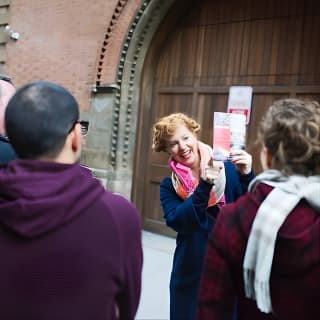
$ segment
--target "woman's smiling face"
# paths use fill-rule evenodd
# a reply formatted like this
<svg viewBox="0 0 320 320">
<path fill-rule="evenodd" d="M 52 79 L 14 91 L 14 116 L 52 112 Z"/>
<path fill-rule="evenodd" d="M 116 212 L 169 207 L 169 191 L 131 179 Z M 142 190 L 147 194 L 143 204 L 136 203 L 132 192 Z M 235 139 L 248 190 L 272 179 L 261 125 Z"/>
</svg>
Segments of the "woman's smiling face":
<svg viewBox="0 0 320 320">
<path fill-rule="evenodd" d="M 173 135 L 167 140 L 167 150 L 174 160 L 192 169 L 199 167 L 200 160 L 198 150 L 198 141 L 196 137 L 186 126 L 182 125 L 177 128 Z"/>
</svg>

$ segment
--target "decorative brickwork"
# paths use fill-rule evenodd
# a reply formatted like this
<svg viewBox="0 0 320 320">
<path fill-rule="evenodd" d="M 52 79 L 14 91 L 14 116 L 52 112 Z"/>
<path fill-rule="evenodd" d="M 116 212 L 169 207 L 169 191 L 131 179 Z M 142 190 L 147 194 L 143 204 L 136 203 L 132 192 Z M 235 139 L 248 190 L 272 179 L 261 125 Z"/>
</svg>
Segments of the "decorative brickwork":
<svg viewBox="0 0 320 320">
<path fill-rule="evenodd" d="M 118 192 L 129 198 L 131 193 L 133 172 L 133 163 L 134 157 L 138 116 L 140 85 L 141 75 L 144 61 L 148 48 L 156 30 L 172 4 L 175 0 L 145 0 L 136 11 L 123 43 L 118 62 L 118 66 L 114 84 L 105 84 L 104 81 L 100 81 L 100 86 L 96 86 L 96 98 L 105 91 L 114 96 L 114 102 L 112 110 L 112 123 L 110 124 L 111 134 L 108 165 L 114 170 L 107 172 L 107 188 L 115 192 Z M 103 62 L 100 61 L 101 65 L 96 72 L 101 75 L 99 79 L 105 79 L 105 71 Z M 105 47 L 106 51 L 109 49 Z"/>
<path fill-rule="evenodd" d="M 115 102 L 113 110 L 113 116 L 110 161 L 112 166 L 115 168 L 120 166 L 125 169 L 132 164 L 130 156 L 134 151 L 134 141 L 138 108 L 140 73 L 142 68 L 142 64 L 139 60 L 143 61 L 151 38 L 157 26 L 173 1 L 157 1 L 145 0 L 138 9 L 126 36 L 120 56 L 116 78 L 115 95 Z M 123 129 L 122 136 L 122 140 L 119 145 L 119 130 Z M 120 127 L 120 114 L 124 117 L 122 129 Z M 121 153 L 121 159 L 116 158 L 119 153 Z M 143 16 L 144 21 L 140 22 Z M 139 24 L 139 31 L 136 30 Z M 143 55 L 140 54 L 143 49 Z M 102 69 L 99 70 L 101 75 Z M 145 14 L 148 9 L 148 14 Z"/>
<path fill-rule="evenodd" d="M 111 162 L 112 166 L 115 166 L 117 159 L 116 160 L 118 145 L 118 137 L 120 108 L 121 96 L 121 86 L 123 79 L 123 72 L 127 54 L 134 31 L 144 11 L 149 4 L 150 0 L 148 0 L 143 2 L 135 17 L 127 34 L 120 57 L 118 69 L 116 82 L 117 86 L 116 98 L 114 108 L 114 115 L 112 129 Z M 127 84 L 128 88 L 127 97 L 127 103 L 125 113 L 125 118 L 124 139 L 122 147 L 122 165 L 125 169 L 128 163 L 127 162 L 128 158 L 129 146 L 130 133 L 132 125 L 132 98 L 136 64 L 139 54 L 140 48 L 143 44 L 143 41 L 138 41 L 135 48 L 133 57 L 133 61 L 131 62 L 129 80 Z"/>
<path fill-rule="evenodd" d="M 119 0 L 117 4 L 111 19 L 104 38 L 100 52 L 100 55 L 98 59 L 97 73 L 96 76 L 96 86 L 100 86 L 101 84 L 101 79 L 103 67 L 105 56 L 106 49 L 109 44 L 109 40 L 114 29 L 117 23 L 118 18 L 126 4 L 127 4 L 128 0 Z"/>
<path fill-rule="evenodd" d="M 124 135 L 124 139 L 122 149 L 123 151 L 122 156 L 122 167 L 125 168 L 128 166 L 129 140 L 130 140 L 132 123 L 133 117 L 133 100 L 134 84 L 136 68 L 137 62 L 141 48 L 144 42 L 144 38 L 149 27 L 149 23 L 148 22 L 141 33 L 140 32 L 139 40 L 134 43 L 133 54 L 131 65 L 129 66 L 130 72 L 129 77 L 127 98 L 125 126 Z M 144 11 L 150 2 L 150 0 L 144 2 L 138 11 L 136 16 L 127 35 L 125 42 L 123 53 L 126 54 L 131 42 L 134 31 Z M 120 60 L 119 66 L 119 70 L 117 76 L 117 84 L 121 85 L 123 74 L 124 64 L 125 60 L 123 55 Z"/>
<path fill-rule="evenodd" d="M 56 0 L 52 1 L 34 0 L 15 0 L 10 2 L 10 19 L 9 23 L 13 30 L 20 33 L 19 41 L 8 41 L 6 45 L 6 70 L 14 80 L 14 84 L 18 87 L 34 80 L 42 79 L 58 83 L 67 88 L 75 97 L 79 103 L 82 112 L 88 112 L 91 104 L 92 88 L 96 79 L 96 66 L 107 27 L 110 23 L 115 8 L 119 0 L 98 0 L 94 1 L 80 0 L 74 1 Z M 116 42 L 121 43 L 127 28 L 125 25 L 119 25 L 116 31 Z M 108 57 L 108 62 L 115 71 L 117 65 Z M 117 51 L 109 50 L 108 54 L 119 56 Z"/>
</svg>

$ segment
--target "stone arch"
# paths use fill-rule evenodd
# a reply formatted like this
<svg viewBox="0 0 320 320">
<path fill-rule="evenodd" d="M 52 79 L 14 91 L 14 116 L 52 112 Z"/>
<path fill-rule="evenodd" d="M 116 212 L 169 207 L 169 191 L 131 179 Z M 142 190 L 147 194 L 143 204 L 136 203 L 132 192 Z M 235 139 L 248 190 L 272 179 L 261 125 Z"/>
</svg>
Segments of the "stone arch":
<svg viewBox="0 0 320 320">
<path fill-rule="evenodd" d="M 96 88 L 100 86 L 101 84 L 102 72 L 106 57 L 105 53 L 110 42 L 110 39 L 112 36 L 113 31 L 117 24 L 119 16 L 120 16 L 124 8 L 128 2 L 128 0 L 119 0 L 115 8 L 110 21 L 106 30 L 104 38 L 100 48 L 99 55 L 98 53 L 97 60 L 95 78 L 95 83 L 93 89 L 94 93 L 96 89 Z"/>
<path fill-rule="evenodd" d="M 119 58 L 116 76 L 115 83 L 110 85 L 102 85 L 100 81 L 103 64 L 104 54 L 105 48 L 108 44 L 109 32 L 112 32 L 110 25 L 115 26 L 117 18 L 126 4 L 126 1 L 119 1 L 118 5 L 115 10 L 117 10 L 117 15 L 113 15 L 114 20 L 111 21 L 102 45 L 98 60 L 95 83 L 92 89 L 93 93 L 93 97 L 92 101 L 93 109 L 89 117 L 94 117 L 94 108 L 102 106 L 109 109 L 105 112 L 112 116 L 107 119 L 107 125 L 109 129 L 104 134 L 106 142 L 104 145 L 106 150 L 99 152 L 85 150 L 82 162 L 92 169 L 93 174 L 102 180 L 103 184 L 110 190 L 121 194 L 130 199 L 133 176 L 133 167 L 136 135 L 138 120 L 141 75 L 143 67 L 143 63 L 152 39 L 159 25 L 175 0 L 147 0 L 142 2 L 134 17 L 125 37 Z M 97 156 L 101 160 L 99 164 L 93 159 Z"/>
</svg>

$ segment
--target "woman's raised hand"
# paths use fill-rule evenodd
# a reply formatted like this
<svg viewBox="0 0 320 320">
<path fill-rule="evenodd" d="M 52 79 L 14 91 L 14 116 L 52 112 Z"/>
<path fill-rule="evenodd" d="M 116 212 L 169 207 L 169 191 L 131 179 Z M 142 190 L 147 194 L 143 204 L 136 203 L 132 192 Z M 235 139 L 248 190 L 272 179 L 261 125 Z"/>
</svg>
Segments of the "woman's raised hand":
<svg viewBox="0 0 320 320">
<path fill-rule="evenodd" d="M 251 172 L 252 168 L 252 156 L 244 150 L 231 150 L 230 155 L 230 161 L 234 163 L 237 168 L 238 171 L 242 174 L 248 174 Z"/>
<path fill-rule="evenodd" d="M 220 172 L 223 167 L 223 162 L 221 161 L 215 161 L 211 158 L 208 163 L 204 170 L 205 171 L 201 173 L 201 178 L 205 180 L 207 182 L 213 185 L 215 184 L 214 181 L 219 176 Z"/>
</svg>

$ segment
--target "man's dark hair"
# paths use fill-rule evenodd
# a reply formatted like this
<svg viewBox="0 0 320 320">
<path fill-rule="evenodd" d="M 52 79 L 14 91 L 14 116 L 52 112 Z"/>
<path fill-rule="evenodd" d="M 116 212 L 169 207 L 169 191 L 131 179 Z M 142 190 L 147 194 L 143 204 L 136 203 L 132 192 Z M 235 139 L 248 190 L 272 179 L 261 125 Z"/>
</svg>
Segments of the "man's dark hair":
<svg viewBox="0 0 320 320">
<path fill-rule="evenodd" d="M 8 137 L 16 152 L 20 158 L 27 159 L 36 159 L 42 157 L 54 157 L 58 155 L 61 150 L 70 131 L 78 120 L 79 116 L 79 107 L 74 97 L 64 88 L 56 84 L 44 81 L 35 81 L 20 88 L 11 99 L 7 107 L 5 115 L 5 124 Z"/>
</svg>

